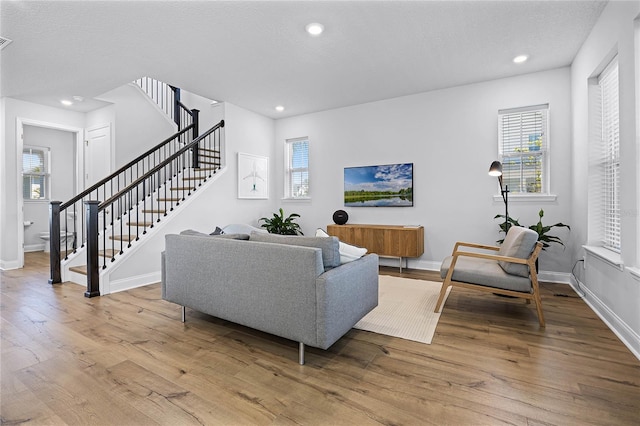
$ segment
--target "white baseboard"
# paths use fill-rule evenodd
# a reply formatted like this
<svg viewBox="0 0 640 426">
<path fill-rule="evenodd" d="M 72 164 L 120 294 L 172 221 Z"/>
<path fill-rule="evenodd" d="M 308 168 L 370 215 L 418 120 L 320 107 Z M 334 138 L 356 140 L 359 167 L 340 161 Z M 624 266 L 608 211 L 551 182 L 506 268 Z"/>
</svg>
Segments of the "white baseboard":
<svg viewBox="0 0 640 426">
<path fill-rule="evenodd" d="M 538 276 L 538 280 L 541 282 L 553 283 L 557 283 L 571 285 L 572 276 L 570 273 L 566 273 L 549 271 L 539 271 Z"/>
<path fill-rule="evenodd" d="M 616 335 L 635 356 L 640 360 L 640 336 L 619 317 L 611 310 L 592 292 L 583 284 L 571 277 L 570 285 L 582 298 L 585 302 Z"/>
<path fill-rule="evenodd" d="M 402 268 L 416 269 L 423 270 L 435 271 L 439 271 L 440 267 L 440 262 L 431 261 L 427 261 L 419 259 L 411 258 L 402 258 Z M 379 265 L 383 266 L 394 267 L 399 268 L 400 264 L 400 259 L 395 257 L 379 257 Z"/>
<path fill-rule="evenodd" d="M 113 293 L 128 290 L 139 287 L 159 282 L 161 281 L 161 271 L 151 273 L 122 279 L 110 281 L 109 286 L 110 293 Z"/>
<path fill-rule="evenodd" d="M 9 270 L 21 268 L 19 263 L 18 260 L 12 261 L 4 261 L 0 260 L 0 270 Z"/>
<path fill-rule="evenodd" d="M 44 251 L 45 247 L 45 243 L 41 243 L 43 244 L 39 244 L 25 245 L 24 248 L 24 252 L 29 252 Z"/>
</svg>

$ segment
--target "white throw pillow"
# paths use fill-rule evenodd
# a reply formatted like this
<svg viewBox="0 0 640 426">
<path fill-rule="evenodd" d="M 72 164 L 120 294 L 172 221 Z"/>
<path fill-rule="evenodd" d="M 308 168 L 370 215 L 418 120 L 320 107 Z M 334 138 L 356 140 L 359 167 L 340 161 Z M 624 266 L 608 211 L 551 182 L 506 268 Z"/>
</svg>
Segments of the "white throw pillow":
<svg viewBox="0 0 640 426">
<path fill-rule="evenodd" d="M 345 243 L 340 241 L 339 243 L 340 263 L 342 264 L 350 262 L 359 259 L 367 253 L 367 249 L 351 245 Z M 322 229 L 318 228 L 316 232 L 316 237 L 331 237 Z"/>
</svg>

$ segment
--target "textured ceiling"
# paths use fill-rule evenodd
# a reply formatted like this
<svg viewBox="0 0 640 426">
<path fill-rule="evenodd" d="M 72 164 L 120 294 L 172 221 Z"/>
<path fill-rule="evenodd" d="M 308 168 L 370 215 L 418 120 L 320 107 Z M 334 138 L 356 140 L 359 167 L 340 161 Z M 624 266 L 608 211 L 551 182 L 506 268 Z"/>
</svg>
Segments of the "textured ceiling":
<svg viewBox="0 0 640 426">
<path fill-rule="evenodd" d="M 76 1 L 1 1 L 0 35 L 14 41 L 1 52 L 1 95 L 59 107 L 59 99 L 79 95 L 87 100 L 71 107 L 84 112 L 100 105 L 90 99 L 142 76 L 151 76 L 209 98 L 227 101 L 273 118 L 285 117 L 565 66 L 569 65 L 607 2 L 594 1 L 328 1 L 203 1 L 122 1 L 116 2 Z M 310 37 L 303 28 L 312 21 L 326 26 L 322 37 Z M 530 61 L 520 65 L 512 64 L 512 57 L 522 53 L 530 55 Z M 273 108 L 284 104 L 286 111 L 278 113 Z"/>
</svg>

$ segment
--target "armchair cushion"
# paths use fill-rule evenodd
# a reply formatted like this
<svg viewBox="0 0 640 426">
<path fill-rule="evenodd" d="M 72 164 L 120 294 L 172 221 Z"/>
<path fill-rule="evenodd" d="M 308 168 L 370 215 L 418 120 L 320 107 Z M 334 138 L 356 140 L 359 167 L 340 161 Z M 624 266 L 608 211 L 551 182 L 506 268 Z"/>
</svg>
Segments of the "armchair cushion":
<svg viewBox="0 0 640 426">
<path fill-rule="evenodd" d="M 451 279 L 454 281 L 470 283 L 496 288 L 511 290 L 521 292 L 531 292 L 531 282 L 528 277 L 526 278 L 516 275 L 508 274 L 497 261 L 491 259 L 475 258 L 463 256 L 458 256 Z M 453 257 L 449 256 L 442 261 L 440 272 L 443 279 L 447 276 Z"/>
<path fill-rule="evenodd" d="M 530 229 L 516 226 L 512 226 L 509 230 L 501 247 L 498 253 L 499 255 L 524 259 L 528 259 L 533 251 L 538 240 L 538 234 L 534 231 Z M 527 265 L 501 261 L 497 262 L 507 274 L 516 275 L 527 278 L 529 277 L 529 269 Z"/>
</svg>

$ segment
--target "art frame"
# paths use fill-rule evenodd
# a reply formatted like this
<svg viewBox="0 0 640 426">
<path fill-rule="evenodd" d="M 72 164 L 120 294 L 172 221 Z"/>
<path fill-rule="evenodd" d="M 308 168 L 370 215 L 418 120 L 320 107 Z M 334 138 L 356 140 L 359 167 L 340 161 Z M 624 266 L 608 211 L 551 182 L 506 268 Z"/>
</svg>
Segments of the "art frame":
<svg viewBox="0 0 640 426">
<path fill-rule="evenodd" d="M 268 157 L 261 156 L 245 153 L 238 152 L 238 199 L 269 199 L 269 182 Z"/>
</svg>

